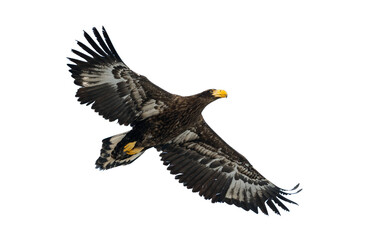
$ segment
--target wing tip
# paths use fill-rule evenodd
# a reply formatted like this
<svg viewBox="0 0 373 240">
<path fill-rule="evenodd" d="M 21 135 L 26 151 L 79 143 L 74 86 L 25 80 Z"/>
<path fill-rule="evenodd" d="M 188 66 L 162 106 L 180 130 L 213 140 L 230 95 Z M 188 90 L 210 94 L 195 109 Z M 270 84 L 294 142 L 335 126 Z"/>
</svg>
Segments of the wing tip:
<svg viewBox="0 0 373 240">
<path fill-rule="evenodd" d="M 286 195 L 293 195 L 298 193 L 302 191 L 303 190 L 302 188 L 298 189 L 298 188 L 300 185 L 300 183 L 298 183 L 298 184 L 293 187 L 294 188 L 287 190 L 289 189 L 285 189 L 279 188 L 281 194 Z"/>
<path fill-rule="evenodd" d="M 103 38 L 97 28 L 95 27 L 92 28 L 93 33 L 96 38 L 97 41 L 94 41 L 91 37 L 87 32 L 83 30 L 83 35 L 88 42 L 90 43 L 91 47 L 87 47 L 79 41 L 77 39 L 76 41 L 79 46 L 83 48 L 83 50 L 91 55 L 94 54 L 93 59 L 104 65 L 107 61 L 111 61 L 122 62 L 122 61 L 116 51 L 108 36 L 107 32 L 104 26 L 102 26 L 102 33 L 104 37 L 104 41 Z M 82 53 L 73 49 L 73 53 L 84 59 L 89 63 L 98 63 L 96 62 L 91 62 L 92 59 L 89 56 L 88 60 L 86 57 L 88 56 L 83 56 Z M 95 56 L 100 56 L 100 58 L 95 59 Z"/>
<path fill-rule="evenodd" d="M 104 26 L 102 26 L 102 31 L 106 33 L 107 33 L 107 32 Z"/>
<path fill-rule="evenodd" d="M 298 205 L 296 202 L 292 201 L 282 195 L 292 195 L 300 192 L 303 189 L 298 189 L 301 184 L 297 184 L 296 186 L 289 190 L 285 190 L 277 187 L 278 186 L 272 186 L 272 190 L 267 192 L 269 195 L 260 196 L 258 195 L 250 201 L 240 201 L 236 199 L 225 198 L 221 201 L 230 205 L 234 205 L 243 209 L 247 211 L 252 211 L 258 214 L 258 207 L 264 215 L 269 215 L 269 212 L 266 207 L 267 206 L 277 215 L 281 216 L 280 210 L 283 210 L 287 212 L 290 212 L 289 208 L 284 204 L 287 203 Z"/>
</svg>

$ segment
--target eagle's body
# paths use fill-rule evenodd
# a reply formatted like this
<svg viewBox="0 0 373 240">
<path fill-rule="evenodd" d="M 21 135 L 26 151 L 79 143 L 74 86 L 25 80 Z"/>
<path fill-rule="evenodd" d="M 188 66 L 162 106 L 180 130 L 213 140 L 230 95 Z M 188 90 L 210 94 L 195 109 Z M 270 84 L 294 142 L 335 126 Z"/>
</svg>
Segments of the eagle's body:
<svg viewBox="0 0 373 240">
<path fill-rule="evenodd" d="M 169 95 L 163 99 L 161 104 L 168 107 L 161 111 L 156 110 L 152 111 L 146 111 L 142 115 L 148 117 L 139 121 L 134 125 L 132 130 L 128 132 L 124 138 L 115 146 L 114 151 L 110 154 L 117 157 L 121 154 L 122 158 L 127 155 L 123 153 L 123 149 L 126 144 L 130 142 L 136 142 L 136 146 L 144 148 L 143 151 L 152 147 L 156 147 L 166 144 L 173 139 L 195 125 L 200 125 L 204 122 L 201 113 L 205 106 L 210 102 L 208 97 L 204 102 L 198 97 L 207 93 L 204 92 L 196 96 L 183 97 L 176 95 Z M 99 168 L 105 169 L 109 168 L 109 166 L 97 164 Z M 147 109 L 154 106 L 150 105 L 147 105 L 143 108 Z M 157 113 L 157 114 L 150 117 L 147 116 Z"/>
<path fill-rule="evenodd" d="M 211 89 L 192 96 L 185 97 L 169 93 L 150 82 L 147 78 L 132 71 L 123 62 L 115 50 L 104 28 L 103 30 L 104 40 L 94 27 L 93 31 L 96 37 L 98 44 L 86 33 L 83 34 L 93 49 L 80 42 L 77 44 L 91 56 L 73 50 L 73 52 L 85 60 L 69 59 L 76 64 L 68 64 L 76 85 L 82 86 L 77 92 L 78 100 L 83 104 L 92 104 L 92 108 L 105 118 L 111 121 L 118 120 L 119 124 L 132 126 L 133 130 L 104 139 L 100 156 L 96 162 L 96 166 L 101 169 L 106 169 L 131 163 L 139 157 L 148 149 L 154 147 L 161 152 L 162 161 L 168 168 L 184 185 L 213 202 L 226 202 L 258 213 L 258 208 L 267 215 L 266 203 L 274 212 L 279 213 L 273 202 L 282 208 L 288 210 L 281 200 L 294 203 L 281 195 L 292 194 L 288 191 L 277 187 L 257 172 L 245 158 L 226 143 L 207 125 L 201 114 L 204 108 L 210 103 L 228 95 L 224 90 Z"/>
</svg>

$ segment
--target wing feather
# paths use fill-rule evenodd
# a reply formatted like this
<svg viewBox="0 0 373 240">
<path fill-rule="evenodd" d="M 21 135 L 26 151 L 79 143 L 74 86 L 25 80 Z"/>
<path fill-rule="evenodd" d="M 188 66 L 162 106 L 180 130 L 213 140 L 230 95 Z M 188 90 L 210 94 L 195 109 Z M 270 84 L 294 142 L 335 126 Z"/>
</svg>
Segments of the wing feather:
<svg viewBox="0 0 373 240">
<path fill-rule="evenodd" d="M 102 56 L 106 56 L 107 55 L 96 43 L 90 36 L 89 34 L 84 31 L 84 36 L 89 43 L 96 51 L 98 53 Z M 95 27 L 93 31 L 97 31 Z"/>
<path fill-rule="evenodd" d="M 74 54 L 83 60 L 72 58 L 68 58 L 73 64 L 68 64 L 75 84 L 80 86 L 76 95 L 81 103 L 89 105 L 92 104 L 92 108 L 106 119 L 113 121 L 118 120 L 119 124 L 128 125 L 158 114 L 168 107 L 167 103 L 172 100 L 173 95 L 150 82 L 147 78 L 136 73 L 129 69 L 122 61 L 114 47 L 105 29 L 103 27 L 103 38 L 97 29 L 93 27 L 93 31 L 96 41 L 94 41 L 90 35 L 84 32 L 84 36 L 90 47 L 77 40 L 77 45 L 84 51 L 72 50 Z"/>
<path fill-rule="evenodd" d="M 79 41 L 77 41 L 78 46 L 79 46 L 85 51 L 90 54 L 93 58 L 98 59 L 99 59 L 103 56 L 101 56 L 97 53 L 88 47 L 84 44 Z"/>
<path fill-rule="evenodd" d="M 121 62 L 121 60 L 112 43 L 107 33 L 107 32 L 104 27 L 102 28 L 104 37 L 107 44 L 111 52 L 114 56 L 115 58 L 120 60 Z"/>
<path fill-rule="evenodd" d="M 112 53 L 105 42 L 104 41 L 101 36 L 98 30 L 94 27 L 93 30 L 93 32 L 97 40 L 101 47 L 109 58 L 112 58 L 117 60 L 121 61 L 121 60 L 117 58 L 118 59 L 116 59 L 114 54 L 112 54 Z"/>
<path fill-rule="evenodd" d="M 202 119 L 196 126 L 187 130 L 166 144 L 157 147 L 158 150 L 162 151 L 161 156 L 164 163 L 172 173 L 170 174 L 175 174 L 177 179 L 193 192 L 197 192 L 206 199 L 211 199 L 212 202 L 222 202 L 235 205 L 248 211 L 250 210 L 258 214 L 258 209 L 268 216 L 268 212 L 266 205 L 277 214 L 281 214 L 280 213 L 274 203 L 284 210 L 289 212 L 289 210 L 282 201 L 297 204 L 281 195 L 290 194 L 289 191 L 279 188 L 265 178 L 240 154 L 223 141 Z M 189 140 L 185 140 L 187 135 L 192 136 Z M 293 189 L 291 191 L 297 190 L 298 185 Z"/>
</svg>

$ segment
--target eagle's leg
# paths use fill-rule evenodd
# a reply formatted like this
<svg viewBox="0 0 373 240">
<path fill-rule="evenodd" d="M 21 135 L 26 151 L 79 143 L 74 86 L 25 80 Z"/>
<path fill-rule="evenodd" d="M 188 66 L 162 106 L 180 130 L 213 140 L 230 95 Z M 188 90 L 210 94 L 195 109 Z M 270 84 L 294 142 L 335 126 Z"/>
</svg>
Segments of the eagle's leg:
<svg viewBox="0 0 373 240">
<path fill-rule="evenodd" d="M 126 152 L 127 152 L 133 149 L 136 143 L 136 141 L 132 142 L 130 142 L 124 146 L 123 151 Z"/>
<path fill-rule="evenodd" d="M 132 142 L 131 142 L 125 145 L 123 150 L 126 154 L 131 155 L 132 155 L 136 154 L 140 152 L 145 148 L 143 147 L 135 147 L 136 143 L 136 141 Z"/>
<path fill-rule="evenodd" d="M 143 147 L 136 147 L 138 148 L 133 148 L 132 150 L 125 152 L 129 155 L 133 155 L 136 154 L 140 152 L 145 148 Z"/>
</svg>

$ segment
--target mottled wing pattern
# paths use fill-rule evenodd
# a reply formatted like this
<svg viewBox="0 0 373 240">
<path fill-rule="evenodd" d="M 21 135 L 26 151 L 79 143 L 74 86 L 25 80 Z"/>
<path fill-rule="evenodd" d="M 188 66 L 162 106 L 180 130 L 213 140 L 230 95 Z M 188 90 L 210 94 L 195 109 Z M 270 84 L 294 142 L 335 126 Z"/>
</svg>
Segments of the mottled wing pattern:
<svg viewBox="0 0 373 240">
<path fill-rule="evenodd" d="M 233 204 L 246 210 L 251 210 L 258 214 L 258 207 L 263 213 L 268 214 L 266 205 L 270 207 L 275 213 L 280 214 L 274 202 L 283 209 L 289 211 L 282 201 L 297 204 L 282 195 L 294 194 L 298 185 L 289 191 L 279 188 L 265 178 L 258 172 L 251 165 L 242 155 L 237 152 L 226 143 L 202 120 L 197 126 L 186 131 L 168 143 L 157 148 L 163 152 L 161 154 L 162 160 L 171 172 L 171 174 L 175 174 L 177 179 L 193 192 L 197 192 L 206 199 L 211 199 L 212 202 L 225 202 L 229 204 Z"/>
<path fill-rule="evenodd" d="M 150 82 L 147 78 L 132 71 L 122 61 L 113 46 L 107 33 L 103 27 L 103 39 L 97 29 L 93 27 L 93 32 L 98 42 L 94 41 L 85 31 L 84 35 L 91 47 L 89 47 L 78 41 L 77 44 L 83 49 L 85 53 L 74 50 L 72 52 L 84 60 L 69 58 L 74 64 L 68 64 L 75 84 L 80 86 L 76 94 L 81 104 L 92 104 L 92 108 L 106 119 L 111 121 L 118 120 L 119 124 L 127 125 L 136 122 L 134 121 L 144 119 L 156 115 L 163 111 L 167 106 L 167 102 L 173 95 L 169 93 Z"/>
</svg>

